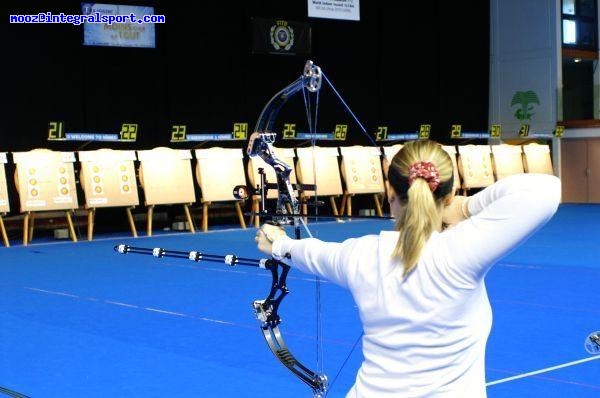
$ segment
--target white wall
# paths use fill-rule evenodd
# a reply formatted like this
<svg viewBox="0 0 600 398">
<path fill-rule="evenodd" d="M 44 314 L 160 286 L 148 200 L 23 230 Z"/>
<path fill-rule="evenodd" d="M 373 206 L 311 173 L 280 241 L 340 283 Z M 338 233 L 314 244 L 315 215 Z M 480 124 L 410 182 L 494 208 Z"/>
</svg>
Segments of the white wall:
<svg viewBox="0 0 600 398">
<path fill-rule="evenodd" d="M 560 117 L 559 111 L 561 80 L 560 0 L 491 0 L 490 87 L 490 124 L 501 124 L 503 137 L 517 137 L 520 125 L 529 124 L 532 132 L 551 133 Z M 539 100 L 539 104 L 532 103 L 531 118 L 521 120 L 515 116 L 515 111 L 519 108 L 519 104 L 511 105 L 515 93 L 533 91 Z"/>
</svg>

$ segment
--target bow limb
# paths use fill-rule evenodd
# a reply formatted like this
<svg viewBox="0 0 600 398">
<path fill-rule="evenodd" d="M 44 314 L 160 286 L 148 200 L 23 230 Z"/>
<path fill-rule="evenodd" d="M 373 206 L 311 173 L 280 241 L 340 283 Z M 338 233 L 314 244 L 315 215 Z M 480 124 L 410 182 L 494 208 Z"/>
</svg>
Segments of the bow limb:
<svg viewBox="0 0 600 398">
<path fill-rule="evenodd" d="M 278 113 L 281 108 L 289 98 L 301 90 L 306 89 L 310 92 L 316 92 L 320 89 L 322 81 L 322 73 L 320 68 L 311 61 L 307 61 L 304 68 L 303 74 L 296 80 L 273 96 L 263 109 L 259 117 L 255 127 L 254 132 L 263 134 L 268 133 L 272 133 L 274 123 Z M 249 147 L 250 150 L 252 142 L 252 136 Z M 249 151 L 248 155 L 253 156 Z"/>
<path fill-rule="evenodd" d="M 304 89 L 314 93 L 320 89 L 322 76 L 320 68 L 309 61 L 305 65 L 303 75 L 273 96 L 263 109 L 259 117 L 254 130 L 249 139 L 247 150 L 248 157 L 257 156 L 274 169 L 276 176 L 278 193 L 276 213 L 271 220 L 280 225 L 293 225 L 296 239 L 300 238 L 300 232 L 299 201 L 290 181 L 291 167 L 276 157 L 273 147 L 277 135 L 273 130 L 275 120 L 280 110 L 290 97 Z M 282 262 L 274 261 L 269 268 L 272 274 L 272 285 L 269 295 L 263 300 L 255 300 L 253 305 L 257 318 L 261 323 L 261 330 L 270 349 L 278 360 L 303 382 L 311 387 L 314 397 L 323 397 L 327 390 L 327 379 L 326 375 L 311 370 L 296 359 L 287 347 L 279 327 L 281 320 L 278 314 L 279 307 L 283 299 L 289 292 L 286 285 L 286 280 L 290 267 Z M 266 184 L 263 178 L 261 190 L 264 206 Z M 309 236 L 313 237 L 307 226 L 303 224 Z M 291 217 L 287 210 L 288 204 L 291 210 Z"/>
<path fill-rule="evenodd" d="M 287 275 L 290 269 L 288 265 L 271 259 L 265 268 L 271 270 L 273 283 L 269 294 L 266 299 L 254 301 L 253 305 L 257 319 L 261 322 L 261 330 L 266 341 L 270 349 L 278 360 L 285 366 L 298 378 L 312 389 L 313 393 L 313 397 L 320 398 L 326 394 L 327 386 L 327 377 L 323 374 L 315 372 L 297 360 L 293 354 L 289 351 L 279 327 L 281 319 L 277 312 L 280 304 L 283 299 L 289 292 L 285 283 Z M 281 267 L 281 274 L 278 273 Z"/>
</svg>

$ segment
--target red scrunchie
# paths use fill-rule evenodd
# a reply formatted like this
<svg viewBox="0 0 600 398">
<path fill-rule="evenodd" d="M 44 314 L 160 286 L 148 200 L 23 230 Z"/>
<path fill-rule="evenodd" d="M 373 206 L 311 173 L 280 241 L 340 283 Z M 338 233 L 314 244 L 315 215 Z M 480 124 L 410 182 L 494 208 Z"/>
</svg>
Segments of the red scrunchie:
<svg viewBox="0 0 600 398">
<path fill-rule="evenodd" d="M 410 187 L 416 178 L 423 178 L 428 184 L 431 192 L 434 192 L 437 188 L 440 182 L 439 172 L 437 168 L 433 163 L 424 161 L 418 161 L 409 167 L 408 183 Z"/>
</svg>

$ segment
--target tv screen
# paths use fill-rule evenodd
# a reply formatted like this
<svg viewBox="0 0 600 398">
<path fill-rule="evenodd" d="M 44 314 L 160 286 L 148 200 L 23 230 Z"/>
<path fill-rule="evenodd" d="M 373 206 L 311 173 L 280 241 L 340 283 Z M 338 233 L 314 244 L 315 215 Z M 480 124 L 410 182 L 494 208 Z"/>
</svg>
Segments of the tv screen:
<svg viewBox="0 0 600 398">
<path fill-rule="evenodd" d="M 84 37 L 83 44 L 89 46 L 136 47 L 143 48 L 155 48 L 155 23 L 164 23 L 164 16 L 154 14 L 154 7 L 94 3 L 81 3 L 83 15 L 87 16 L 83 26 Z"/>
</svg>

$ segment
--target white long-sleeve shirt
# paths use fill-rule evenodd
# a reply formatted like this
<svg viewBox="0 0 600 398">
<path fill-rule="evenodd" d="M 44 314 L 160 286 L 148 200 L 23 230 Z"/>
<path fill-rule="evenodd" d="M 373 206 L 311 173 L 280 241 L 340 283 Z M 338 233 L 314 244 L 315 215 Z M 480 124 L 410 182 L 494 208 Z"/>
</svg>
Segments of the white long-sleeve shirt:
<svg viewBox="0 0 600 398">
<path fill-rule="evenodd" d="M 554 176 L 538 174 L 521 174 L 503 179 L 469 198 L 468 207 L 471 217 L 442 232 L 434 232 L 426 244 L 415 269 L 404 279 L 401 261 L 391 257 L 399 236 L 399 232 L 391 231 L 347 240 L 341 243 L 324 242 L 314 238 L 298 240 L 282 237 L 273 242 L 273 257 L 283 259 L 288 252 L 292 258 L 283 260 L 303 272 L 319 275 L 349 289 L 358 307 L 363 327 L 363 360 L 354 384 L 346 397 L 377 398 L 391 397 L 486 398 L 485 377 L 485 348 L 492 321 L 491 309 L 483 279 L 492 265 L 544 225 L 556 211 L 560 200 L 560 180 Z"/>
</svg>

